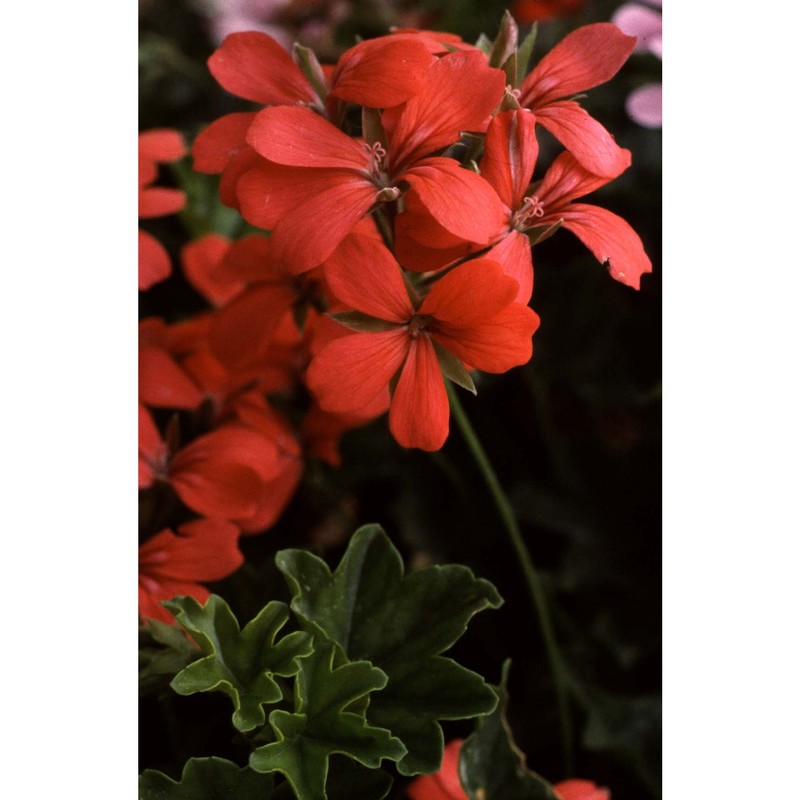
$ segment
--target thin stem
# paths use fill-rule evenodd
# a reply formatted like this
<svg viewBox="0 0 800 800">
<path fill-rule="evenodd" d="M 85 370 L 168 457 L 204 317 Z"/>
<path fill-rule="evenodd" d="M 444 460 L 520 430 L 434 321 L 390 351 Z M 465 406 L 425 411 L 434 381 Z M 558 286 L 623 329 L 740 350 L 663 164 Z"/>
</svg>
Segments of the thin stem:
<svg viewBox="0 0 800 800">
<path fill-rule="evenodd" d="M 447 381 L 447 390 L 451 408 L 457 424 L 481 472 L 493 498 L 520 564 L 539 622 L 556 691 L 561 730 L 563 752 L 566 774 L 571 777 L 574 771 L 574 761 L 572 749 L 572 728 L 569 710 L 566 674 L 562 658 L 556 639 L 540 575 L 535 568 L 529 552 L 526 546 L 510 503 L 501 486 L 494 470 L 464 410 L 452 384 Z"/>
</svg>

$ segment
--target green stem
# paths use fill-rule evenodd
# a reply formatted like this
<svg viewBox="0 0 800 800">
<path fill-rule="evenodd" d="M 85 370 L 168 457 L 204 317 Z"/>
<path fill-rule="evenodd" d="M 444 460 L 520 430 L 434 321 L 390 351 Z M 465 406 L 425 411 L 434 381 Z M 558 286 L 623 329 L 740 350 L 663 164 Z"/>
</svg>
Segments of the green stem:
<svg viewBox="0 0 800 800">
<path fill-rule="evenodd" d="M 542 582 L 526 546 L 510 503 L 499 482 L 496 474 L 464 410 L 452 384 L 447 381 L 447 390 L 451 408 L 457 424 L 481 472 L 496 505 L 524 575 L 528 590 L 538 618 L 556 691 L 561 730 L 563 752 L 566 774 L 571 777 L 574 772 L 572 725 L 569 710 L 567 679 L 562 657 L 555 637 L 554 630 Z"/>
</svg>

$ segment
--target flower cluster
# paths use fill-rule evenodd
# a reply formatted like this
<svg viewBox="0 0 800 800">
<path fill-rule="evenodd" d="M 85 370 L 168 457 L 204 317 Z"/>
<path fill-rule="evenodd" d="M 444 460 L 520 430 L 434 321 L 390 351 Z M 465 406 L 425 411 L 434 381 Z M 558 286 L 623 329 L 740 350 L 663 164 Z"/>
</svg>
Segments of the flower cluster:
<svg viewBox="0 0 800 800">
<path fill-rule="evenodd" d="M 184 277 L 207 302 L 208 311 L 174 323 L 153 316 L 140 322 L 140 487 L 144 492 L 144 527 L 151 532 L 141 551 L 143 615 L 165 618 L 158 601 L 179 592 L 204 599 L 203 582 L 225 577 L 241 564 L 237 536 L 263 532 L 273 525 L 293 495 L 310 457 L 338 464 L 338 440 L 343 432 L 389 411 L 389 428 L 400 445 L 434 451 L 442 447 L 450 431 L 447 379 L 474 392 L 472 372 L 503 373 L 530 360 L 539 317 L 529 306 L 533 287 L 532 247 L 563 227 L 579 238 L 615 279 L 636 289 L 651 265 L 638 236 L 622 218 L 581 198 L 619 176 L 631 163 L 630 156 L 574 96 L 610 79 L 630 55 L 635 41 L 610 23 L 591 24 L 568 35 L 526 75 L 514 21 L 508 16 L 491 50 L 484 51 L 449 34 L 404 29 L 354 45 L 333 65 L 321 66 L 311 50 L 295 46 L 294 57 L 263 32 L 231 33 L 208 61 L 210 70 L 223 89 L 258 106 L 217 119 L 198 135 L 191 147 L 195 171 L 220 176 L 220 198 L 258 231 L 233 241 L 213 232 L 191 242 L 180 253 Z M 157 199 L 158 214 L 177 211 L 183 200 L 148 186 L 155 178 L 154 162 L 180 158 L 179 143 L 161 131 L 158 140 L 175 146 L 152 150 L 140 171 L 140 204 Z M 551 133 L 565 148 L 536 178 L 539 129 Z M 146 272 L 143 289 L 170 274 L 163 258 Z"/>
</svg>

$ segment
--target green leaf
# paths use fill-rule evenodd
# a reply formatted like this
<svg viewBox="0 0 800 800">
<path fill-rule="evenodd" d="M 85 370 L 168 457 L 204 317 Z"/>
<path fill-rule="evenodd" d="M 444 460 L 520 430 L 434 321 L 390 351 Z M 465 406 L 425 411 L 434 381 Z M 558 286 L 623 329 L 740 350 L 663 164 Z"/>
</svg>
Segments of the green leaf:
<svg viewBox="0 0 800 800">
<path fill-rule="evenodd" d="M 346 662 L 335 644 L 322 639 L 315 640 L 313 653 L 301 661 L 295 685 L 295 713 L 275 709 L 269 716 L 269 722 L 277 737 L 277 741 L 258 748 L 250 755 L 250 767 L 259 772 L 281 772 L 291 784 L 299 800 L 328 800 L 325 788 L 330 756 L 336 753 L 343 754 L 370 768 L 378 768 L 384 758 L 398 760 L 407 751 L 402 743 L 387 730 L 369 725 L 362 714 L 344 710 L 374 691 L 383 688 L 388 680 L 384 672 L 365 661 Z M 335 661 L 345 661 L 335 667 Z"/>
<path fill-rule="evenodd" d="M 299 668 L 298 660 L 310 653 L 312 648 L 311 636 L 303 631 L 296 631 L 285 636 L 276 643 L 275 638 L 290 616 L 287 605 L 273 600 L 240 632 L 239 624 L 225 601 L 216 595 L 212 595 L 203 607 L 192 597 L 178 597 L 163 604 L 176 614 L 179 622 L 190 631 L 207 656 L 184 669 L 173 679 L 171 686 L 178 694 L 189 695 L 199 692 L 219 691 L 228 695 L 234 704 L 233 725 L 244 732 L 265 724 L 264 704 L 279 702 L 284 693 L 272 675 L 288 677 L 296 674 Z"/>
<path fill-rule="evenodd" d="M 277 554 L 276 563 L 285 575 L 293 593 L 292 610 L 314 630 L 338 643 L 351 660 L 366 659 L 389 675 L 386 688 L 371 698 L 367 716 L 370 722 L 390 730 L 403 741 L 409 752 L 397 765 L 403 775 L 434 772 L 440 766 L 445 742 L 438 720 L 469 718 L 491 712 L 497 703 L 496 694 L 479 675 L 440 655 L 455 643 L 465 631 L 469 619 L 480 610 L 501 605 L 502 599 L 490 582 L 476 578 L 468 568 L 459 565 L 433 566 L 405 575 L 401 557 L 379 525 L 364 526 L 355 533 L 341 562 L 333 574 L 323 561 L 307 551 L 287 550 Z"/>
<path fill-rule="evenodd" d="M 234 763 L 222 758 L 211 757 L 191 759 L 185 764 L 180 782 L 176 782 L 160 772 L 153 770 L 145 770 L 139 778 L 139 800 L 270 800 L 274 783 L 271 776 L 257 773 L 246 767 L 241 769 Z"/>
<path fill-rule="evenodd" d="M 139 626 L 139 690 L 144 693 L 168 684 L 165 676 L 172 677 L 201 655 L 194 643 L 187 637 L 181 626 L 176 623 L 170 625 L 155 619 L 149 619 L 146 625 Z"/>
<path fill-rule="evenodd" d="M 499 692 L 500 702 L 493 713 L 478 721 L 475 732 L 466 740 L 461 750 L 459 769 L 461 782 L 471 800 L 559 800 L 550 783 L 527 768 L 524 755 L 516 745 L 506 718 L 508 695 L 506 688 L 509 662 L 505 662 Z"/>
</svg>

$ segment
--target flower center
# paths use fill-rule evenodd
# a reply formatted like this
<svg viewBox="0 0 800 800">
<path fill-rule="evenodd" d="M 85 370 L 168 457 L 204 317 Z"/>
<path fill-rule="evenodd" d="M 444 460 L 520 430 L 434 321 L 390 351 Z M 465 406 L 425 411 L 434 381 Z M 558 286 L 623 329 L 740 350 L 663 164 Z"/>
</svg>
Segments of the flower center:
<svg viewBox="0 0 800 800">
<path fill-rule="evenodd" d="M 416 314 L 409 320 L 408 328 L 409 334 L 411 338 L 417 338 L 422 331 L 427 327 L 431 319 L 428 315 L 422 315 Z"/>
<path fill-rule="evenodd" d="M 535 219 L 543 217 L 545 212 L 544 207 L 544 203 L 536 196 L 524 198 L 522 205 L 514 214 L 511 222 L 513 227 L 518 230 L 523 230 L 529 227 L 533 224 Z"/>
</svg>

